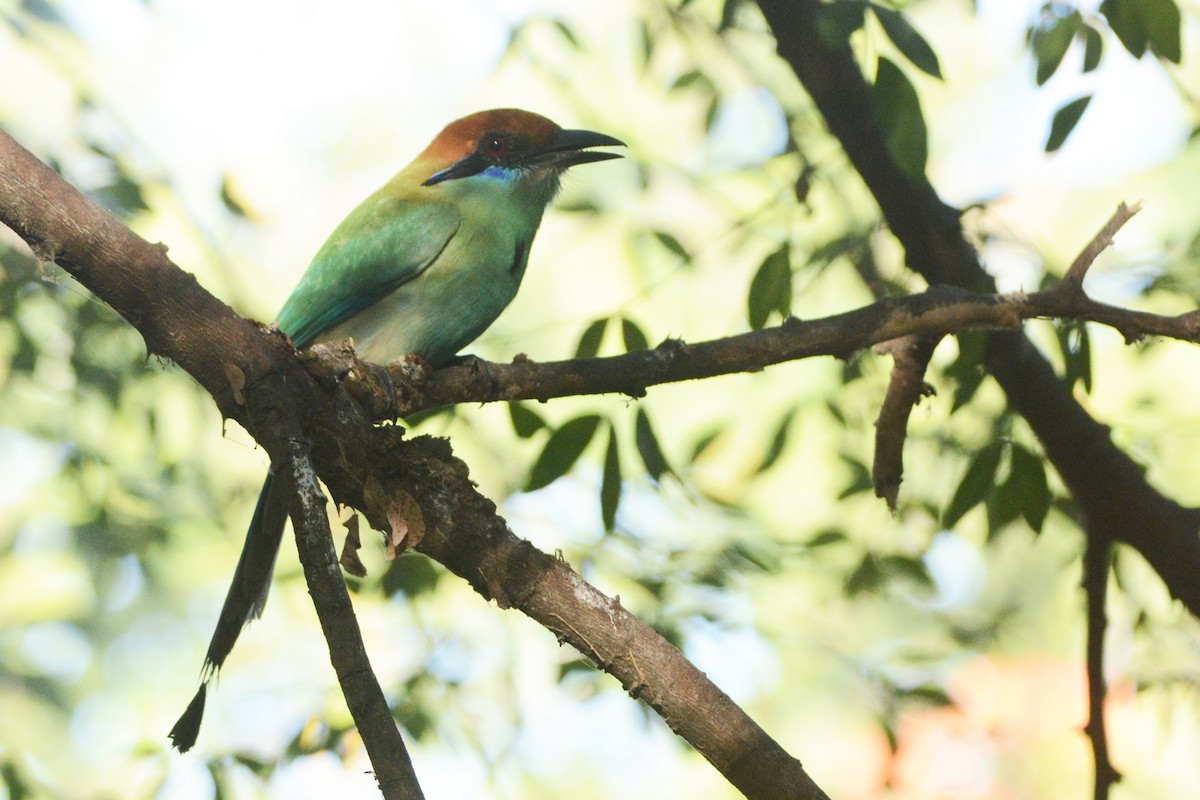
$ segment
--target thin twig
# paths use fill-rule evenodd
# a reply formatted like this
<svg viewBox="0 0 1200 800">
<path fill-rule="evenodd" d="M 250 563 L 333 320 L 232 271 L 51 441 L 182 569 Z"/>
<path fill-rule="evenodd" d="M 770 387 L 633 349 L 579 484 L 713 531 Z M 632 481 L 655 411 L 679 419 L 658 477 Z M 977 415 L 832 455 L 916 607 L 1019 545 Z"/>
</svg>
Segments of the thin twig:
<svg viewBox="0 0 1200 800">
<path fill-rule="evenodd" d="M 1116 233 L 1135 215 L 1141 210 L 1141 204 L 1136 202 L 1131 205 L 1121 202 L 1112 216 L 1075 259 L 1059 285 L 1079 290 L 1089 269 L 1101 252 L 1111 245 Z"/>
<path fill-rule="evenodd" d="M 893 366 L 889 386 L 876 421 L 875 451 L 872 472 L 876 496 L 884 499 L 891 511 L 896 512 L 898 494 L 903 474 L 903 447 L 906 439 L 907 425 L 912 410 L 922 398 L 934 394 L 934 389 L 923 378 L 933 352 L 941 337 L 927 335 L 904 337 L 880 344 L 875 351 L 893 356 Z"/>
<path fill-rule="evenodd" d="M 1104 705 L 1107 689 L 1104 673 L 1104 639 L 1107 622 L 1106 611 L 1107 587 L 1111 565 L 1112 543 L 1103 535 L 1088 536 L 1084 557 L 1083 584 L 1087 600 L 1087 631 L 1086 656 L 1089 716 L 1085 728 L 1094 755 L 1094 800 L 1108 800 L 1110 787 L 1120 779 L 1120 773 L 1114 768 L 1109 759 L 1104 712 Z"/>
</svg>

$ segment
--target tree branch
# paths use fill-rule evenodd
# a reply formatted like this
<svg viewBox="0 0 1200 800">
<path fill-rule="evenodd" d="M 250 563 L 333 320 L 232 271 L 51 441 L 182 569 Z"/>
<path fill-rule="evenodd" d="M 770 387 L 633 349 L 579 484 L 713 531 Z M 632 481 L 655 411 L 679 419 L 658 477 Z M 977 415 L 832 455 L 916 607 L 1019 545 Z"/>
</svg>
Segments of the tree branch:
<svg viewBox="0 0 1200 800">
<path fill-rule="evenodd" d="M 1109 759 L 1104 709 L 1107 687 L 1104 672 L 1104 639 L 1107 622 L 1106 607 L 1107 588 L 1112 561 L 1112 544 L 1099 536 L 1090 536 L 1085 546 L 1084 565 L 1082 580 L 1087 600 L 1087 621 L 1086 660 L 1088 687 L 1088 720 L 1085 726 L 1085 731 L 1091 745 L 1094 759 L 1094 800 L 1107 800 L 1111 786 L 1121 778 Z"/>
<path fill-rule="evenodd" d="M 292 455 L 284 465 L 295 496 L 291 516 L 306 581 L 328 646 L 330 658 L 349 709 L 366 747 L 379 786 L 385 800 L 425 800 L 406 747 L 369 660 L 335 550 L 326 509 L 326 499 L 321 491 L 311 459 L 300 442 L 293 440 Z"/>
<path fill-rule="evenodd" d="M 1108 429 L 1089 416 L 1055 374 L 1049 363 L 1020 332 L 990 332 L 983 361 L 1005 392 L 1011 406 L 1027 420 L 1076 501 L 1086 532 L 1130 544 L 1150 562 L 1174 596 L 1184 602 L 1194 615 L 1200 615 L 1200 585 L 1194 580 L 1200 569 L 1200 509 L 1184 508 L 1151 487 L 1140 468 L 1111 442 Z M 942 202 L 928 181 L 908 178 L 891 158 L 879 126 L 872 93 L 846 42 L 830 44 L 821 37 L 817 21 L 823 5 L 819 0 L 757 0 L 775 37 L 779 55 L 791 66 L 878 203 L 892 232 L 905 248 L 907 265 L 932 284 L 946 283 L 988 292 L 994 287 L 962 233 L 958 211 Z M 1096 320 L 1111 324 L 1133 320 L 1110 317 Z M 1194 325 L 1194 311 L 1184 323 Z"/>
<path fill-rule="evenodd" d="M 928 335 L 910 335 L 879 344 L 876 350 L 893 356 L 893 368 L 889 385 L 876 422 L 876 441 L 872 472 L 876 496 L 884 499 L 891 511 L 896 512 L 898 495 L 903 473 L 903 446 L 907 436 L 907 424 L 912 410 L 921 399 L 934 393 L 934 388 L 924 381 L 924 374 L 934 350 L 941 337 Z"/>
<path fill-rule="evenodd" d="M 1200 310 L 1167 317 L 1093 301 L 1081 292 L 1062 292 L 1056 287 L 1032 294 L 981 294 L 950 286 L 935 286 L 923 293 L 885 299 L 848 312 L 814 320 L 788 319 L 777 327 L 691 344 L 673 338 L 650 350 L 636 351 L 617 356 L 538 363 L 521 356 L 508 365 L 478 360 L 429 372 L 402 361 L 389 366 L 390 374 L 384 377 L 376 366 L 359 362 L 344 344 L 316 345 L 305 356 L 320 369 L 355 378 L 355 396 L 382 419 L 455 403 L 532 400 L 613 392 L 641 398 L 651 386 L 761 370 L 768 366 L 816 356 L 846 357 L 869 347 L 907 336 L 942 336 L 970 329 L 1013 329 L 1026 319 L 1053 318 L 1097 322 L 1116 328 L 1130 343 L 1154 335 L 1200 344 Z"/>
<path fill-rule="evenodd" d="M 287 389 L 313 383 L 282 336 L 264 334 L 263 329 L 237 315 L 166 258 L 166 247 L 148 244 L 39 161 L 0 129 L 0 219 L 26 241 L 40 259 L 56 261 L 142 333 L 148 352 L 175 360 L 211 394 L 224 415 L 240 422 L 268 451 L 276 463 L 291 463 L 298 476 L 299 506 L 294 516 L 300 551 L 305 555 L 305 567 L 339 677 L 360 682 L 362 664 L 374 681 L 340 575 L 324 571 L 339 581 L 343 603 L 322 589 L 321 543 L 314 540 L 312 494 L 316 484 L 299 469 L 306 461 L 295 456 L 294 445 L 306 421 L 298 412 L 298 396 Z M 374 695 L 361 691 L 346 692 L 354 719 L 376 721 L 362 731 L 365 739 L 386 718 L 392 737 L 373 736 L 367 747 L 385 798 L 421 798 L 421 790 L 377 682 Z M 325 519 L 326 548 L 333 552 Z"/>
<path fill-rule="evenodd" d="M 1102 251 L 1111 245 L 1116 233 L 1142 208 L 1137 202 L 1131 206 L 1121 202 L 1113 215 L 1076 258 L 1063 278 L 1061 286 L 1072 287 L 1082 291 L 1082 284 L 1088 270 Z"/>
<path fill-rule="evenodd" d="M 142 240 L 60 178 L 0 130 L 0 220 L 18 233 L 41 258 L 52 258 L 140 330 L 150 352 L 172 360 L 199 381 L 225 415 L 240 422 L 279 464 L 296 456 L 292 431 L 304 431 L 313 465 L 336 501 L 362 510 L 375 528 L 388 530 L 388 499 L 404 493 L 418 502 L 426 533 L 419 547 L 464 578 L 484 596 L 519 609 L 541 621 L 582 652 L 594 655 L 603 668 L 652 706 L 664 720 L 750 798 L 827 798 L 795 760 L 663 638 L 590 587 L 565 565 L 512 535 L 490 501 L 477 492 L 464 464 L 453 457 L 446 441 L 427 437 L 405 440 L 399 427 L 376 428 L 358 403 L 339 387 L 341 374 L 311 375 L 283 337 L 237 316 L 168 260 L 163 249 Z M 388 774 L 369 751 L 378 775 Z"/>
</svg>

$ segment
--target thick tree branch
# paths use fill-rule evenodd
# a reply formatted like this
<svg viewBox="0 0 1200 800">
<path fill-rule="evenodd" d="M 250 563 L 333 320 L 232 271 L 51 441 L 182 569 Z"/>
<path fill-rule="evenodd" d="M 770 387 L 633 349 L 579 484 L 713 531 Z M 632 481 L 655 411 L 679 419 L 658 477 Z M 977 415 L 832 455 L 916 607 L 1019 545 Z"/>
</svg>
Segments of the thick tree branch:
<svg viewBox="0 0 1200 800">
<path fill-rule="evenodd" d="M 239 420 L 269 452 L 276 463 L 295 463 L 293 446 L 310 421 L 299 414 L 301 395 L 291 390 L 314 384 L 281 335 L 264 335 L 263 329 L 237 315 L 166 258 L 166 247 L 150 245 L 90 201 L 0 129 L 0 220 L 24 239 L 39 258 L 55 261 L 131 323 L 143 336 L 148 352 L 175 360 L 211 394 L 225 416 Z M 387 798 L 420 798 L 421 791 L 399 734 L 367 746 L 377 775 Z M 327 621 L 340 632 L 338 640 L 330 639 L 330 650 L 363 652 L 357 626 L 344 627 L 344 610 Z M 374 698 L 360 692 L 347 698 L 356 717 L 391 717 L 381 692 Z M 303 505 L 295 517 L 302 551 L 313 554 L 303 536 L 311 516 Z M 328 611 L 329 603 L 319 603 L 317 608 Z M 334 660 L 341 678 L 343 665 Z"/>
<path fill-rule="evenodd" d="M 1193 614 L 1200 615 L 1200 519 L 1199 509 L 1183 508 L 1151 487 L 1139 467 L 1112 443 L 1107 429 L 1088 415 L 1054 373 L 1048 362 L 1023 335 L 1013 332 L 990 333 L 983 362 L 1004 390 L 1012 407 L 1026 418 L 1076 501 L 1088 534 L 1128 543 L 1145 556 L 1164 581 L 1172 595 L 1184 602 Z M 927 180 L 915 181 L 905 175 L 889 154 L 879 126 L 872 93 L 847 43 L 830 44 L 821 37 L 817 20 L 822 8 L 821 0 L 757 0 L 775 36 L 779 55 L 791 66 L 878 203 L 891 230 L 905 248 L 907 264 L 932 284 L 946 283 L 988 292 L 994 287 L 962 233 L 958 211 L 943 203 Z"/>
<path fill-rule="evenodd" d="M 663 638 L 590 587 L 564 564 L 511 535 L 491 501 L 477 492 L 464 465 L 452 456 L 446 441 L 424 437 L 405 441 L 398 427 L 376 428 L 359 404 L 340 388 L 339 374 L 311 375 L 283 338 L 237 316 L 166 259 L 164 249 L 145 242 L 80 194 L 0 130 L 0 220 L 18 233 L 41 258 L 52 258 L 141 331 L 149 352 L 171 359 L 200 382 L 226 416 L 237 420 L 264 446 L 276 464 L 293 458 L 294 430 L 303 430 L 317 473 L 337 502 L 361 509 L 377 529 L 389 530 L 390 499 L 406 495 L 418 501 L 425 535 L 419 547 L 471 583 L 481 593 L 544 622 L 560 639 L 595 657 L 602 667 L 652 707 L 749 798 L 826 798 L 795 760 Z M 378 775 L 384 772 L 370 753 Z"/>
</svg>

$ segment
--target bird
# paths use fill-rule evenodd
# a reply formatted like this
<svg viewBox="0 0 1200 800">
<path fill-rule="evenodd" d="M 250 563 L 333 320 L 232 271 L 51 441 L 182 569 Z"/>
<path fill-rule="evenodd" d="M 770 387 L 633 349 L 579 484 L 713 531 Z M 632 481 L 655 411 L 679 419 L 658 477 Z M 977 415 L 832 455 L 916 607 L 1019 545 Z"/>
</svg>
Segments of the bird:
<svg viewBox="0 0 1200 800">
<path fill-rule="evenodd" d="M 382 364 L 413 354 L 435 368 L 446 363 L 490 326 L 513 299 L 526 270 L 533 238 L 567 168 L 622 157 L 618 153 L 590 148 L 625 146 L 619 139 L 589 130 L 565 129 L 544 116 L 512 107 L 477 112 L 448 124 L 422 153 L 356 208 L 335 229 L 317 253 L 276 318 L 277 327 L 300 349 L 316 343 L 350 340 L 359 359 Z M 290 502 L 271 470 L 264 481 L 234 575 L 206 653 L 198 692 L 168 736 L 179 753 L 191 749 L 198 735 L 209 681 L 224 663 L 244 626 L 263 613 Z"/>
</svg>

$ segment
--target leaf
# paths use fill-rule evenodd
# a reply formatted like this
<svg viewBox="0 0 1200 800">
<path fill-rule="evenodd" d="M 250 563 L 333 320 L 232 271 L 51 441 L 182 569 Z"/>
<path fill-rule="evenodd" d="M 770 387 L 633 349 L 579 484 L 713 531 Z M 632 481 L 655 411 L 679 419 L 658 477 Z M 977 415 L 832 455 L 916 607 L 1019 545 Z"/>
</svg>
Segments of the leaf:
<svg viewBox="0 0 1200 800">
<path fill-rule="evenodd" d="M 921 559 L 910 556 L 892 554 L 878 559 L 877 564 L 881 574 L 890 578 L 903 578 L 928 588 L 934 584 L 925 564 Z"/>
<path fill-rule="evenodd" d="M 864 25 L 866 3 L 859 0 L 846 0 L 842 2 L 830 3 L 822 3 L 817 10 L 816 25 L 818 34 L 826 45 L 832 48 L 845 46 L 852 34 Z"/>
<path fill-rule="evenodd" d="M 840 500 L 865 491 L 873 491 L 874 485 L 869 467 L 847 454 L 841 454 L 840 458 L 843 464 L 850 472 L 850 479 L 844 489 L 839 493 L 838 498 Z"/>
<path fill-rule="evenodd" d="M 1076 384 L 1082 382 L 1085 392 L 1090 393 L 1092 388 L 1092 363 L 1090 347 L 1090 339 L 1086 325 L 1078 324 L 1067 324 L 1056 327 L 1056 332 L 1065 367 L 1064 381 L 1069 389 L 1073 389 Z"/>
<path fill-rule="evenodd" d="M 640 47 L 640 62 L 639 66 L 644 70 L 650 62 L 652 51 L 654 44 L 654 40 L 646 21 L 642 19 L 637 28 Z"/>
<path fill-rule="evenodd" d="M 407 554 L 391 562 L 381 579 L 381 584 L 385 594 L 389 597 L 399 593 L 411 598 L 431 591 L 435 589 L 443 573 L 437 568 L 432 560 L 416 554 Z"/>
<path fill-rule="evenodd" d="M 681 75 L 673 82 L 669 88 L 672 91 L 684 89 L 693 85 L 698 84 L 702 87 L 708 90 L 712 90 L 712 84 L 710 79 L 703 73 L 697 70 L 691 70 Z"/>
<path fill-rule="evenodd" d="M 760 474 L 769 469 L 775 464 L 782 453 L 786 445 L 791 424 L 796 412 L 793 408 L 784 417 L 777 428 L 766 454 L 763 460 L 756 469 L 755 474 Z"/>
<path fill-rule="evenodd" d="M 649 475 L 656 481 L 660 479 L 662 475 L 671 471 L 652 428 L 644 408 L 639 408 L 636 415 L 635 432 L 635 442 L 639 453 Z"/>
<path fill-rule="evenodd" d="M 993 502 L 1007 507 L 1013 515 L 1019 512 L 1034 531 L 1040 532 L 1052 501 L 1052 495 L 1049 489 L 1043 459 L 1025 447 L 1015 443 L 1011 446 L 1009 475 L 999 488 Z"/>
<path fill-rule="evenodd" d="M 1100 6 L 1100 10 L 1107 20 L 1109 25 L 1128 52 L 1138 58 L 1144 54 L 1149 42 L 1149 36 L 1141 15 L 1138 0 L 1104 0 Z"/>
<path fill-rule="evenodd" d="M 733 26 L 735 22 L 737 9 L 742 0 L 726 0 L 723 6 L 721 18 L 717 30 L 720 34 Z"/>
<path fill-rule="evenodd" d="M 238 193 L 231 177 L 227 174 L 222 176 L 222 180 L 219 193 L 219 197 L 222 203 L 228 211 L 237 216 L 250 219 L 251 215 L 246 206 L 238 200 L 237 195 Z"/>
<path fill-rule="evenodd" d="M 1001 442 L 992 442 L 976 453 L 959 484 L 951 501 L 944 514 L 942 525 L 948 529 L 953 528 L 963 516 L 986 498 L 993 488 L 1003 446 Z"/>
<path fill-rule="evenodd" d="M 581 336 L 575 352 L 574 359 L 588 359 L 596 356 L 609 320 L 605 318 L 601 318 L 592 322 L 585 330 Z"/>
<path fill-rule="evenodd" d="M 1082 18 L 1077 10 L 1065 16 L 1059 16 L 1052 11 L 1047 11 L 1043 23 L 1037 25 L 1030 30 L 1029 39 L 1031 49 L 1037 64 L 1036 81 L 1039 86 L 1044 84 L 1057 70 L 1080 28 L 1082 24 Z"/>
<path fill-rule="evenodd" d="M 986 341 L 984 334 L 980 331 L 965 331 L 957 334 L 958 355 L 946 370 L 946 374 L 955 380 L 955 385 L 951 413 L 966 405 L 973 397 L 987 374 L 982 365 Z"/>
<path fill-rule="evenodd" d="M 1085 73 L 1092 71 L 1098 67 L 1100 63 L 1103 51 L 1103 38 L 1099 31 L 1092 27 L 1086 26 L 1084 35 L 1085 46 L 1083 66 L 1082 71 Z"/>
<path fill-rule="evenodd" d="M 577 50 L 581 49 L 579 42 L 571 28 L 564 22 L 560 19 L 553 18 L 549 20 L 551 24 L 559 33 L 573 48 Z"/>
<path fill-rule="evenodd" d="M 142 188 L 139 184 L 124 173 L 119 173 L 110 184 L 90 190 L 86 193 L 96 202 L 110 212 L 124 220 L 128 220 L 138 213 L 149 210 Z"/>
<path fill-rule="evenodd" d="M 566 422 L 551 435 L 538 459 L 532 469 L 524 491 L 534 491 L 548 485 L 568 472 L 578 459 L 593 437 L 600 420 L 599 415 L 584 415 Z"/>
<path fill-rule="evenodd" d="M 785 318 L 790 314 L 792 302 L 792 272 L 790 260 L 790 245 L 786 243 L 765 259 L 756 272 L 751 282 L 748 299 L 748 320 L 751 328 L 755 330 L 760 329 L 765 325 L 771 313 L 775 311 Z"/>
<path fill-rule="evenodd" d="M 1051 124 L 1051 130 L 1045 146 L 1045 152 L 1055 152 L 1062 146 L 1081 118 L 1092 98 L 1090 94 L 1063 105 L 1056 111 Z"/>
<path fill-rule="evenodd" d="M 705 451 L 723 432 L 719 429 L 715 429 L 705 434 L 694 444 L 690 458 L 689 463 L 694 464 L 702 455 Z"/>
<path fill-rule="evenodd" d="M 623 340 L 627 351 L 645 350 L 649 348 L 648 341 L 643 331 L 635 322 L 627 318 L 622 318 L 622 330 Z"/>
<path fill-rule="evenodd" d="M 516 402 L 509 402 L 508 407 L 514 431 L 520 438 L 527 439 L 543 428 L 547 427 L 542 417 L 522 403 Z"/>
<path fill-rule="evenodd" d="M 611 531 L 614 527 L 622 489 L 622 478 L 616 433 L 610 424 L 600 491 L 600 500 L 602 520 L 606 531 Z"/>
<path fill-rule="evenodd" d="M 899 11 L 872 3 L 871 8 L 887 36 L 897 48 L 914 66 L 933 77 L 942 78 L 939 62 L 936 54 L 930 45 Z"/>
<path fill-rule="evenodd" d="M 846 580 L 844 587 L 845 595 L 852 597 L 861 593 L 873 591 L 881 586 L 884 578 L 877 559 L 872 553 L 866 553 L 859 564 Z"/>
<path fill-rule="evenodd" d="M 805 547 L 810 548 L 824 547 L 833 544 L 840 544 L 848 539 L 842 532 L 835 530 L 825 530 L 809 540 L 803 543 Z"/>
<path fill-rule="evenodd" d="M 880 126 L 884 134 L 888 152 L 904 174 L 914 181 L 924 182 L 927 157 L 927 130 L 916 91 L 899 67 L 886 58 L 879 58 L 874 91 L 874 95 Z"/>
<path fill-rule="evenodd" d="M 1150 48 L 1158 57 L 1179 65 L 1181 58 L 1181 15 L 1175 0 L 1140 0 L 1141 16 L 1147 35 Z"/>
<path fill-rule="evenodd" d="M 653 231 L 652 234 L 655 238 L 663 247 L 682 260 L 686 262 L 690 260 L 690 256 L 687 251 L 675 236 L 664 231 Z"/>
</svg>

